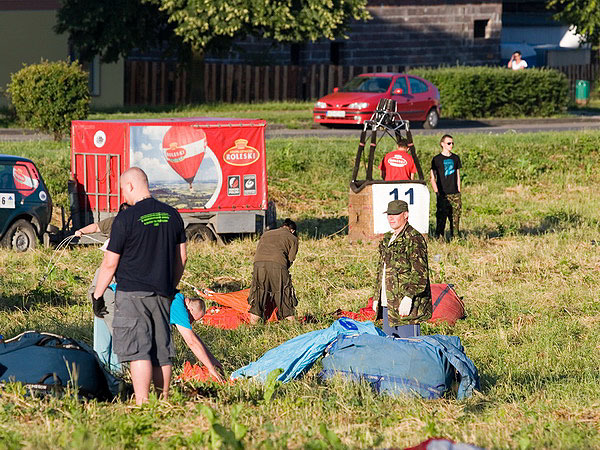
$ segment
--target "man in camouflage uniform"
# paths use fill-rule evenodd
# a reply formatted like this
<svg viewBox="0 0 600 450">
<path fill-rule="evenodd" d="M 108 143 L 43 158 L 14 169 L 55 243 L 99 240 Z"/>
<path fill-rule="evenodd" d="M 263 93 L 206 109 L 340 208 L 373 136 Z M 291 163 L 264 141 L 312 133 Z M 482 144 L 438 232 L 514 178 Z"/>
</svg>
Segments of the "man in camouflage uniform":
<svg viewBox="0 0 600 450">
<path fill-rule="evenodd" d="M 386 211 L 389 223 L 393 231 L 385 234 L 379 245 L 379 259 L 375 292 L 376 305 L 388 308 L 389 326 L 416 325 L 431 318 L 432 312 L 432 304 L 428 268 L 427 245 L 423 236 L 408 223 L 408 204 L 401 200 L 394 200 L 389 203 Z"/>
</svg>

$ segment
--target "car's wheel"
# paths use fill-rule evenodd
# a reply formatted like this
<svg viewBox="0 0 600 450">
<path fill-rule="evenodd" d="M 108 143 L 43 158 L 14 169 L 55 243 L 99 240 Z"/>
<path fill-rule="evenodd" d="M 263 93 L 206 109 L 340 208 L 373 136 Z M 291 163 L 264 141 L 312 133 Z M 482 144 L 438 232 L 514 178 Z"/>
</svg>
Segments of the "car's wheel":
<svg viewBox="0 0 600 450">
<path fill-rule="evenodd" d="M 434 108 L 428 112 L 427 117 L 424 123 L 423 122 L 423 127 L 429 129 L 433 129 L 437 128 L 439 121 L 439 115 L 436 109 Z"/>
<path fill-rule="evenodd" d="M 30 249 L 34 249 L 37 244 L 37 237 L 35 229 L 31 223 L 24 219 L 20 219 L 11 225 L 7 231 L 3 239 L 3 245 L 19 252 L 24 252 Z"/>
<path fill-rule="evenodd" d="M 216 237 L 212 230 L 207 226 L 203 224 L 191 224 L 186 229 L 186 235 L 188 240 L 197 242 L 202 241 L 207 241 L 212 242 L 216 241 Z"/>
</svg>

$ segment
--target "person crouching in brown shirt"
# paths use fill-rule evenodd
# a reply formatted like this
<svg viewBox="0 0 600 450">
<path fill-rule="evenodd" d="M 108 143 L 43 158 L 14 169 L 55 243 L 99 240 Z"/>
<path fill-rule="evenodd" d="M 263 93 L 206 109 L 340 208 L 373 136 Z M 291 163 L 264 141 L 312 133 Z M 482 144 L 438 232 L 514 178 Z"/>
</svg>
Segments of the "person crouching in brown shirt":
<svg viewBox="0 0 600 450">
<path fill-rule="evenodd" d="M 250 307 L 250 324 L 256 324 L 261 319 L 268 319 L 265 314 L 271 302 L 277 309 L 277 319 L 295 320 L 295 308 L 298 302 L 295 293 L 289 271 L 298 251 L 298 238 L 296 234 L 296 223 L 286 218 L 281 228 L 267 231 L 260 238 L 254 260 L 253 277 L 248 300 Z"/>
</svg>

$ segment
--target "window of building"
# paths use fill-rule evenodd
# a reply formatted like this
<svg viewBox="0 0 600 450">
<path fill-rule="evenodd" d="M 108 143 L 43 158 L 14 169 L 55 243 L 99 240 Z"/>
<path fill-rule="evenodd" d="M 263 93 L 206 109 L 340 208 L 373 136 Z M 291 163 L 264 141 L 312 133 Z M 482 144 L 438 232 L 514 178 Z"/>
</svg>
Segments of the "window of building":
<svg viewBox="0 0 600 450">
<path fill-rule="evenodd" d="M 91 96 L 100 96 L 100 59 L 98 55 L 96 55 L 91 62 L 87 65 L 87 69 L 89 72 L 88 84 Z"/>
<path fill-rule="evenodd" d="M 100 96 L 100 58 L 97 54 L 91 61 L 87 62 L 80 62 L 83 70 L 88 72 L 88 85 L 89 91 L 91 96 Z M 69 49 L 69 58 L 71 61 L 75 61 L 79 60 L 79 56 L 77 52 L 71 47 Z"/>
<path fill-rule="evenodd" d="M 342 61 L 341 56 L 341 48 L 342 50 L 343 43 L 339 42 L 331 42 L 330 45 L 330 63 L 333 65 L 340 65 Z"/>
<path fill-rule="evenodd" d="M 486 33 L 489 20 L 490 19 L 485 19 L 483 20 L 475 20 L 474 23 L 474 37 L 475 39 L 480 38 L 487 38 L 487 33 Z"/>
</svg>

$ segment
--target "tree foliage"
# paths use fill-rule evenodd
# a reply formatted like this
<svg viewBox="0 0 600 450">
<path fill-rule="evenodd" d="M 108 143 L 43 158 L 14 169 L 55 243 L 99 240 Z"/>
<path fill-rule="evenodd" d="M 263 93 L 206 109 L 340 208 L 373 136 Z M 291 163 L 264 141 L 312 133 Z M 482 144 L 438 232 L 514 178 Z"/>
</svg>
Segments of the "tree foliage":
<svg viewBox="0 0 600 450">
<path fill-rule="evenodd" d="M 300 42 L 322 38 L 332 39 L 342 36 L 352 19 L 365 20 L 370 17 L 366 9 L 367 0 L 107 0 L 91 2 L 87 0 L 62 0 L 55 29 L 56 33 L 68 33 L 70 42 L 81 61 L 89 61 L 96 55 L 100 55 L 103 62 L 116 62 L 118 58 L 127 56 L 133 49 L 148 50 L 163 50 L 177 54 L 183 59 L 188 59 L 192 50 L 203 53 L 208 50 L 226 48 L 235 40 L 251 34 L 281 42 Z"/>
<path fill-rule="evenodd" d="M 11 76 L 7 91 L 21 123 L 33 129 L 54 134 L 54 140 L 61 140 L 64 135 L 69 133 L 72 120 L 86 119 L 89 111 L 90 98 L 88 88 L 88 74 L 82 70 L 81 66 L 74 62 L 70 64 L 64 61 L 54 62 L 41 61 L 41 63 L 27 66 Z"/>
<path fill-rule="evenodd" d="M 169 16 L 164 12 L 160 11 L 156 4 L 135 0 L 104 0 L 100 1 L 78 0 L 62 0 L 62 5 L 58 12 L 55 29 L 56 33 L 68 33 L 70 42 L 77 54 L 78 59 L 89 62 L 96 55 L 100 55 L 103 62 L 115 62 L 121 57 L 126 57 L 134 49 L 146 50 L 155 49 L 181 54 L 185 54 L 187 47 L 174 32 L 173 26 L 169 25 Z"/>
<path fill-rule="evenodd" d="M 576 27 L 576 32 L 581 35 L 584 41 L 596 46 L 600 45 L 600 1 L 596 0 L 549 0 L 547 4 L 548 8 L 556 11 L 554 18 L 560 21 Z"/>
<path fill-rule="evenodd" d="M 169 16 L 169 23 L 174 26 L 174 32 L 185 42 L 190 44 L 194 50 L 203 50 L 215 45 L 218 40 L 224 39 L 228 41 L 248 35 L 257 35 L 263 38 L 270 38 L 276 41 L 290 43 L 316 40 L 320 38 L 334 39 L 343 35 L 352 19 L 365 21 L 371 17 L 366 9 L 367 0 L 142 0 L 156 5 Z"/>
</svg>

